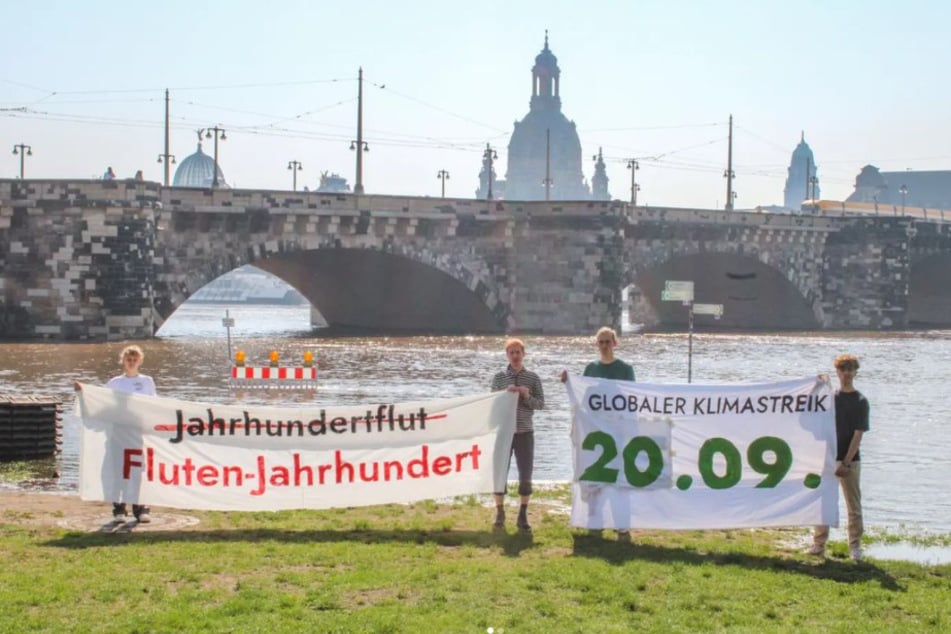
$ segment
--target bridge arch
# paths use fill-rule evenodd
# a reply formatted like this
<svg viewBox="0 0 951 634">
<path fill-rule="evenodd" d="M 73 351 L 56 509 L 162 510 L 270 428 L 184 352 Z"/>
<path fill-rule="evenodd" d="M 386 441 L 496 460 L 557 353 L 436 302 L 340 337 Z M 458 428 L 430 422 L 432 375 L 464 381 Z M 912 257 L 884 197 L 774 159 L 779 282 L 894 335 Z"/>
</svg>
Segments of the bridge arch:
<svg viewBox="0 0 951 634">
<path fill-rule="evenodd" d="M 913 263 L 910 268 L 909 291 L 907 311 L 907 324 L 913 327 L 946 327 L 951 325 L 951 286 L 947 283 L 951 273 L 951 253 L 939 253 L 928 255 Z"/>
<path fill-rule="evenodd" d="M 280 253 L 253 260 L 254 265 L 283 279 L 311 301 L 327 322 L 328 328 L 320 332 L 330 335 L 371 333 L 394 334 L 434 333 L 447 334 L 485 334 L 505 332 L 507 310 L 486 283 L 464 265 L 449 258 L 430 257 L 428 263 L 395 251 L 363 248 L 347 248 L 342 246 Z"/>
<path fill-rule="evenodd" d="M 718 329 L 747 330 L 780 329 L 818 329 L 820 322 L 811 303 L 794 283 L 790 281 L 777 269 L 752 256 L 733 253 L 699 252 L 685 255 L 676 255 L 655 265 L 637 268 L 632 278 L 639 292 L 639 305 L 636 309 L 644 320 L 654 319 L 653 325 L 681 328 L 687 325 L 688 313 L 680 302 L 661 301 L 661 293 L 667 280 L 694 281 L 695 303 L 723 304 L 724 315 L 716 322 L 712 317 L 695 318 L 695 326 L 702 328 L 707 322 Z"/>
</svg>

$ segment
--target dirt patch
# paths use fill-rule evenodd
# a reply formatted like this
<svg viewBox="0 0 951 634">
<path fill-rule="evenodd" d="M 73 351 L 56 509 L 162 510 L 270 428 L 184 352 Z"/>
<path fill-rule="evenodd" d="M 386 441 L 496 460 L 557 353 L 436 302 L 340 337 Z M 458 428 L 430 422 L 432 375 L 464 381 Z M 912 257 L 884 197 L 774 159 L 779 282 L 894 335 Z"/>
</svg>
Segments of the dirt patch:
<svg viewBox="0 0 951 634">
<path fill-rule="evenodd" d="M 108 503 L 83 501 L 76 495 L 15 491 L 0 491 L 0 523 L 37 526 L 55 526 L 72 530 L 95 532 L 108 530 L 111 523 L 112 506 Z M 137 531 L 170 530 L 186 530 L 196 527 L 199 523 L 199 518 L 179 511 L 167 512 L 159 508 L 152 508 L 151 522 L 147 524 L 127 523 L 126 528 L 133 528 Z"/>
</svg>

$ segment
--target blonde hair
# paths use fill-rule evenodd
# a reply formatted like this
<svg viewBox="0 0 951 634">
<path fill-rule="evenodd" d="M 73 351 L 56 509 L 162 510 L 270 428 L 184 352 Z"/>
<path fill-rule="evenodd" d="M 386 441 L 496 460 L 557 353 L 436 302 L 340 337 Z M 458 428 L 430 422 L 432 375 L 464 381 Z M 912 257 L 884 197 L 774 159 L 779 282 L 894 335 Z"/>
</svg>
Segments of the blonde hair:
<svg viewBox="0 0 951 634">
<path fill-rule="evenodd" d="M 511 337 L 505 340 L 504 348 L 507 352 L 509 348 L 513 346 L 519 346 L 524 353 L 525 349 L 524 341 L 518 338 Z"/>
<path fill-rule="evenodd" d="M 130 345 L 123 348 L 119 355 L 119 362 L 121 366 L 124 358 L 131 353 L 137 354 L 141 360 L 144 360 L 144 353 L 141 348 L 137 345 Z"/>
<path fill-rule="evenodd" d="M 602 327 L 596 332 L 595 339 L 599 339 L 601 335 L 606 334 L 610 334 L 614 343 L 618 343 L 618 338 L 615 330 L 609 327 L 606 326 Z"/>
<path fill-rule="evenodd" d="M 836 357 L 834 361 L 834 368 L 839 369 L 845 367 L 852 367 L 857 371 L 859 368 L 859 362 L 857 356 L 853 354 L 841 354 Z"/>
</svg>

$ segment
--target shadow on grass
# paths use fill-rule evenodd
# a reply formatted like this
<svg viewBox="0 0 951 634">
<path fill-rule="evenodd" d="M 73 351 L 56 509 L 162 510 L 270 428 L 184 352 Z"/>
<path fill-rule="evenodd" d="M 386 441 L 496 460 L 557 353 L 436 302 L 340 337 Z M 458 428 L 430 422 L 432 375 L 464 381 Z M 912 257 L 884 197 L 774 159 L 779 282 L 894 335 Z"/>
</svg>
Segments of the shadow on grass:
<svg viewBox="0 0 951 634">
<path fill-rule="evenodd" d="M 443 531 L 403 530 L 285 530 L 265 529 L 236 529 L 169 531 L 134 531 L 119 533 L 85 532 L 69 532 L 57 539 L 44 542 L 43 546 L 72 549 L 100 548 L 114 546 L 126 546 L 130 543 L 179 543 L 206 542 L 236 543 L 241 542 L 330 543 L 344 542 L 365 544 L 404 543 L 431 544 L 447 547 L 469 546 L 479 548 L 501 548 L 505 556 L 516 557 L 523 551 L 535 546 L 532 534 L 489 531 L 448 530 Z"/>
<path fill-rule="evenodd" d="M 631 560 L 649 561 L 661 563 L 679 562 L 694 565 L 709 563 L 734 566 L 751 569 L 794 573 L 842 583 L 859 583 L 876 580 L 883 588 L 894 591 L 905 590 L 891 575 L 869 562 L 854 563 L 848 560 L 841 561 L 830 559 L 815 563 L 781 556 L 768 557 L 739 553 L 702 553 L 688 548 L 659 546 L 653 545 L 612 541 L 589 535 L 573 535 L 574 545 L 573 552 L 575 556 L 602 559 L 613 564 L 622 564 Z"/>
</svg>

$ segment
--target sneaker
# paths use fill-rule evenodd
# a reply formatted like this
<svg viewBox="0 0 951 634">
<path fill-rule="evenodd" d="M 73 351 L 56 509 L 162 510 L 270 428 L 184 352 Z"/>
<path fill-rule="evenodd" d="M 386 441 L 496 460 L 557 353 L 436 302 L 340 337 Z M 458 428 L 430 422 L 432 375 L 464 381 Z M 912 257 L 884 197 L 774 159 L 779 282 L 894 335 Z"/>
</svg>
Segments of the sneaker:
<svg viewBox="0 0 951 634">
<path fill-rule="evenodd" d="M 617 541 L 623 543 L 631 543 L 631 535 L 630 531 L 626 530 L 617 530 Z"/>
<path fill-rule="evenodd" d="M 528 524 L 527 520 L 520 520 L 517 524 L 518 530 L 524 533 L 531 533 L 533 528 Z"/>
<path fill-rule="evenodd" d="M 150 515 L 150 511 L 149 507 L 141 505 L 133 505 L 133 512 L 134 516 L 138 523 L 150 523 L 151 520 Z"/>
<path fill-rule="evenodd" d="M 826 547 L 814 544 L 809 548 L 805 552 L 806 554 L 816 556 L 825 556 L 825 548 Z"/>
<path fill-rule="evenodd" d="M 850 558 L 856 562 L 862 561 L 862 553 L 860 547 L 851 547 L 850 550 Z"/>
<path fill-rule="evenodd" d="M 126 503 L 113 503 L 113 510 L 112 512 L 114 520 L 121 520 L 123 521 L 127 514 Z"/>
</svg>

